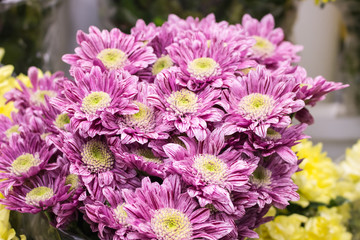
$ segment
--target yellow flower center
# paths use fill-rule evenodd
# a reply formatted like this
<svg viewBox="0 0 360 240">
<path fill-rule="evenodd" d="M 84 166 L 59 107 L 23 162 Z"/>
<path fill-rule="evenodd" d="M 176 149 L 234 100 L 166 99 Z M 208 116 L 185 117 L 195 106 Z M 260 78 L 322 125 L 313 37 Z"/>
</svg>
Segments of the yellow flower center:
<svg viewBox="0 0 360 240">
<path fill-rule="evenodd" d="M 7 138 L 10 138 L 13 133 L 20 133 L 19 129 L 19 125 L 15 124 L 17 125 L 15 125 L 11 127 L 5 131 L 5 136 L 6 134 Z"/>
<path fill-rule="evenodd" d="M 250 182 L 258 186 L 267 186 L 271 184 L 271 171 L 264 168 L 265 167 L 260 166 L 259 165 L 255 171 L 254 171 L 250 177 Z"/>
<path fill-rule="evenodd" d="M 228 167 L 227 166 L 222 160 L 213 155 L 207 154 L 200 154 L 196 156 L 195 157 L 193 165 L 193 166 L 201 176 L 204 181 L 213 184 L 219 184 L 226 180 Z"/>
<path fill-rule="evenodd" d="M 54 123 L 54 125 L 60 129 L 64 129 L 64 127 L 65 125 L 70 123 L 70 119 L 67 113 L 65 113 L 57 115 L 56 119 Z"/>
<path fill-rule="evenodd" d="M 282 138 L 281 134 L 273 129 L 272 128 L 268 128 L 267 131 L 266 138 L 270 139 L 271 140 L 278 140 Z"/>
<path fill-rule="evenodd" d="M 157 60 L 154 64 L 152 69 L 152 73 L 153 75 L 157 75 L 159 73 L 163 70 L 171 67 L 172 65 L 173 67 L 173 63 L 171 59 L 168 55 L 167 55 L 157 59 Z"/>
<path fill-rule="evenodd" d="M 305 85 L 307 89 L 313 88 L 312 87 L 312 85 L 310 84 L 305 83 L 301 83 L 300 86 L 300 88 L 304 87 Z"/>
<path fill-rule="evenodd" d="M 112 99 L 111 98 L 106 92 L 98 91 L 94 91 L 96 92 L 92 92 L 85 97 L 82 101 L 82 105 L 81 110 L 88 114 L 95 114 L 97 110 L 102 110 L 109 106 Z"/>
<path fill-rule="evenodd" d="M 202 58 L 198 58 L 188 63 L 188 65 L 187 69 L 191 76 L 197 79 L 201 79 L 201 80 L 209 77 L 217 75 L 219 71 L 219 65 L 216 61 L 211 58 L 204 57 Z"/>
<path fill-rule="evenodd" d="M 186 215 L 178 210 L 170 208 L 164 208 L 162 209 L 156 210 L 154 215 L 151 219 L 151 226 L 153 230 L 156 235 L 157 239 L 162 240 L 177 240 L 190 239 L 192 234 L 192 228 L 191 223 Z"/>
<path fill-rule="evenodd" d="M 275 47 L 271 42 L 264 38 L 257 36 L 253 36 L 253 37 L 256 41 L 255 45 L 252 48 L 252 49 L 257 57 L 268 57 L 272 55 L 275 49 Z"/>
<path fill-rule="evenodd" d="M 274 100 L 271 96 L 266 95 L 258 93 L 253 93 L 251 94 L 246 96 L 241 99 L 238 106 L 239 106 L 239 110 L 242 115 L 246 118 L 248 118 L 254 120 L 263 120 L 270 114 L 273 109 L 275 101 Z"/>
<path fill-rule="evenodd" d="M 114 161 L 114 157 L 107 145 L 100 141 L 92 139 L 85 144 L 84 145 L 81 153 L 82 157 L 82 161 L 87 165 L 88 169 L 92 172 L 102 172 L 107 171 L 113 168 Z"/>
<path fill-rule="evenodd" d="M 250 71 L 257 70 L 255 68 L 251 67 L 247 68 L 246 68 L 239 70 L 245 75 L 247 75 Z"/>
<path fill-rule="evenodd" d="M 11 170 L 15 175 L 19 176 L 29 171 L 31 167 L 37 166 L 40 164 L 40 160 L 38 154 L 35 154 L 35 157 L 33 154 L 27 153 L 21 155 L 14 160 L 11 165 Z"/>
<path fill-rule="evenodd" d="M 45 104 L 45 96 L 48 96 L 49 98 L 56 97 L 57 95 L 57 93 L 53 91 L 49 90 L 38 90 L 31 96 L 31 100 L 36 104 Z"/>
<path fill-rule="evenodd" d="M 127 55 L 124 52 L 119 49 L 113 48 L 109 48 L 101 51 L 97 56 L 97 57 L 104 65 L 107 69 L 117 69 L 122 68 L 125 63 L 127 59 Z"/>
<path fill-rule="evenodd" d="M 65 185 L 71 185 L 68 191 L 69 192 L 73 190 L 78 188 L 80 186 L 79 177 L 75 174 L 71 174 L 67 175 L 65 182 Z"/>
<path fill-rule="evenodd" d="M 33 189 L 29 192 L 26 195 L 25 199 L 27 204 L 37 206 L 41 201 L 45 201 L 51 199 L 54 195 L 54 193 L 52 189 L 48 187 L 41 186 Z"/>
<path fill-rule="evenodd" d="M 163 162 L 162 160 L 156 157 L 150 149 L 146 148 L 142 148 L 137 151 L 137 155 L 141 157 L 142 157 L 143 160 L 147 162 L 151 162 L 159 164 L 162 164 Z"/>
<path fill-rule="evenodd" d="M 126 225 L 126 221 L 128 216 L 127 212 L 123 209 L 124 204 L 119 204 L 114 210 L 113 208 L 114 214 L 116 218 L 119 222 L 120 224 L 125 225 Z"/>
<path fill-rule="evenodd" d="M 152 109 L 144 104 L 140 102 L 135 101 L 134 103 L 138 106 L 139 110 L 137 113 L 130 115 L 125 115 L 125 121 L 128 126 L 133 127 L 137 127 L 143 130 L 147 130 L 155 128 L 154 127 L 154 114 Z"/>
<path fill-rule="evenodd" d="M 168 97 L 167 101 L 170 105 L 170 108 L 180 115 L 187 113 L 192 113 L 197 111 L 198 109 L 198 102 L 197 104 L 198 99 L 197 95 L 195 93 L 185 89 L 180 89 L 182 90 L 174 92 Z"/>
</svg>

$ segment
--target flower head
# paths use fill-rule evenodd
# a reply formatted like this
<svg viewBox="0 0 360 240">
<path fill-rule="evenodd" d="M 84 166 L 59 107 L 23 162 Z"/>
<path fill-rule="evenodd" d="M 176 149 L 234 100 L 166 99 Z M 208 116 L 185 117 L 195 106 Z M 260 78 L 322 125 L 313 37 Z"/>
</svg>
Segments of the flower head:
<svg viewBox="0 0 360 240">
<path fill-rule="evenodd" d="M 96 135 L 100 135 L 113 132 L 117 130 L 116 119 L 124 114 L 135 114 L 138 110 L 138 106 L 131 101 L 137 92 L 136 88 L 137 78 L 131 75 L 127 72 L 113 71 L 102 73 L 99 67 L 93 67 L 89 73 L 84 72 L 80 69 L 75 69 L 75 82 L 69 81 L 64 82 L 64 96 L 53 99 L 51 102 L 55 108 L 58 108 L 61 113 L 66 113 L 71 116 L 71 126 L 75 131 L 79 131 L 80 135 L 93 137 Z"/>
<path fill-rule="evenodd" d="M 149 178 L 144 178 L 142 182 L 142 187 L 135 190 L 135 192 L 124 190 L 123 195 L 125 199 L 125 203 L 124 208 L 128 215 L 128 221 L 135 230 L 134 236 L 141 239 L 171 239 L 175 240 L 188 239 L 195 239 L 199 238 L 206 239 L 219 239 L 231 231 L 231 226 L 225 222 L 209 220 L 210 213 L 207 208 L 200 208 L 196 201 L 190 197 L 187 193 L 183 193 L 181 183 L 179 178 L 175 176 L 168 176 L 160 186 L 158 183 L 151 183 Z"/>
<path fill-rule="evenodd" d="M 134 36 L 122 33 L 119 29 L 115 28 L 110 31 L 105 30 L 101 31 L 93 26 L 89 28 L 89 33 L 87 34 L 81 31 L 78 31 L 77 36 L 77 42 L 80 46 L 75 49 L 76 54 L 67 54 L 61 59 L 72 66 L 71 71 L 75 76 L 74 67 L 80 67 L 87 72 L 90 72 L 94 64 L 102 66 L 106 70 L 126 70 L 131 73 L 135 73 L 139 70 L 146 67 L 154 62 L 156 58 L 151 47 L 145 46 L 141 41 L 136 40 Z"/>
</svg>

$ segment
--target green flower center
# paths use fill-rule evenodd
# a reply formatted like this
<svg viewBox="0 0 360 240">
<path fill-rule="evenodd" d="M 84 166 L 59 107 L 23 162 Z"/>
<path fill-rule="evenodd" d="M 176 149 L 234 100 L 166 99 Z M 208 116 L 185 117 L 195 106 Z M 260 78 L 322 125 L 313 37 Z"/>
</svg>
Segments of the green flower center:
<svg viewBox="0 0 360 240">
<path fill-rule="evenodd" d="M 102 110 L 109 106 L 112 99 L 111 98 L 108 94 L 108 93 L 100 91 L 94 91 L 96 92 L 92 92 L 85 97 L 82 101 L 82 105 L 81 110 L 88 114 L 95 114 L 97 110 Z"/>
<path fill-rule="evenodd" d="M 271 171 L 261 166 L 258 166 L 256 170 L 254 171 L 250 177 L 250 182 L 258 186 L 267 186 L 271 184 Z"/>
<path fill-rule="evenodd" d="M 25 199 L 27 204 L 35 206 L 38 206 L 41 201 L 45 201 L 51 199 L 54 195 L 54 193 L 52 189 L 48 187 L 41 186 L 33 189 L 29 192 L 26 195 Z"/>
<path fill-rule="evenodd" d="M 76 189 L 80 186 L 79 177 L 75 174 L 70 174 L 68 175 L 67 176 L 65 181 L 65 185 L 71 185 L 68 191 L 68 192 L 72 192 L 71 191 Z"/>
<path fill-rule="evenodd" d="M 272 128 L 268 128 L 267 131 L 266 137 L 271 140 L 278 140 L 282 138 L 281 134 L 273 129 Z"/>
<path fill-rule="evenodd" d="M 137 150 L 137 155 L 141 157 L 142 157 L 143 160 L 147 162 L 151 162 L 159 164 L 161 164 L 164 162 L 161 159 L 156 157 L 151 150 L 151 149 L 146 148 L 142 148 L 142 149 Z"/>
<path fill-rule="evenodd" d="M 122 68 L 127 60 L 127 56 L 124 52 L 119 49 L 113 48 L 109 48 L 101 51 L 97 56 L 97 57 L 104 65 L 107 69 L 117 69 Z"/>
<path fill-rule="evenodd" d="M 257 36 L 253 36 L 253 37 L 256 41 L 255 45 L 252 48 L 256 56 L 261 57 L 268 57 L 272 55 L 275 49 L 275 47 L 271 42 L 264 38 Z"/>
<path fill-rule="evenodd" d="M 15 125 L 11 127 L 5 131 L 5 136 L 6 134 L 7 138 L 10 138 L 13 133 L 18 133 L 18 134 L 20 133 L 19 129 L 19 125 L 15 124 L 17 125 Z"/>
<path fill-rule="evenodd" d="M 254 120 L 263 120 L 270 114 L 273 109 L 274 104 L 275 102 L 271 96 L 266 95 L 258 93 L 253 93 L 251 94 L 246 96 L 241 99 L 238 106 L 239 106 L 239 110 L 242 115 L 247 118 Z"/>
<path fill-rule="evenodd" d="M 34 167 L 39 165 L 41 161 L 40 160 L 38 154 L 35 155 L 28 153 L 21 155 L 14 160 L 11 165 L 11 170 L 15 175 L 19 176 L 29 171 L 31 167 Z"/>
<path fill-rule="evenodd" d="M 128 126 L 140 128 L 142 130 L 146 130 L 153 129 L 155 124 L 154 119 L 154 115 L 153 110 L 144 104 L 140 102 L 135 101 L 134 103 L 138 106 L 139 110 L 137 113 L 130 115 L 125 115 L 125 121 Z"/>
<path fill-rule="evenodd" d="M 164 208 L 155 211 L 154 215 L 151 219 L 151 226 L 153 230 L 156 235 L 157 239 L 166 240 L 177 240 L 190 239 L 192 234 L 192 228 L 191 223 L 186 215 L 178 210 L 170 208 Z"/>
<path fill-rule="evenodd" d="M 153 75 L 157 75 L 159 73 L 163 70 L 171 67 L 172 65 L 173 67 L 173 63 L 171 59 L 168 55 L 167 55 L 157 59 L 157 60 L 154 64 L 152 69 L 152 73 Z"/>
<path fill-rule="evenodd" d="M 188 65 L 187 69 L 191 76 L 197 79 L 204 79 L 218 74 L 220 68 L 218 63 L 214 60 L 211 58 L 203 57 L 205 58 L 198 58 L 188 63 Z"/>
<path fill-rule="evenodd" d="M 87 165 L 88 169 L 92 172 L 104 172 L 109 170 L 113 168 L 114 161 L 114 157 L 107 145 L 100 141 L 92 139 L 85 144 L 84 143 L 83 149 L 81 153 L 82 157 L 82 161 Z"/>
<path fill-rule="evenodd" d="M 53 91 L 47 90 L 38 90 L 31 96 L 31 100 L 36 104 L 45 104 L 45 96 L 48 96 L 49 98 L 56 97 L 57 95 L 57 93 Z"/>
<path fill-rule="evenodd" d="M 177 114 L 182 115 L 186 113 L 193 113 L 197 111 L 198 109 L 198 98 L 196 94 L 195 93 L 185 89 L 180 89 L 182 90 L 174 92 L 168 97 L 167 101 L 170 105 L 170 108 L 176 112 Z"/>
<path fill-rule="evenodd" d="M 225 181 L 227 177 L 227 172 L 228 168 L 226 164 L 220 159 L 213 155 L 207 154 L 200 154 L 196 156 L 195 157 L 193 165 L 193 166 L 197 171 L 197 172 L 201 174 L 203 181 L 213 184 L 219 184 Z"/>
<path fill-rule="evenodd" d="M 60 129 L 64 129 L 64 127 L 65 125 L 70 123 L 70 119 L 67 113 L 65 113 L 57 115 L 55 122 L 54 121 L 55 126 L 59 128 Z"/>
<path fill-rule="evenodd" d="M 125 225 L 126 225 L 126 221 L 128 217 L 128 216 L 127 212 L 123 209 L 124 204 L 119 204 L 114 210 L 113 208 L 114 214 L 115 216 L 117 220 L 118 220 L 120 224 Z"/>
</svg>

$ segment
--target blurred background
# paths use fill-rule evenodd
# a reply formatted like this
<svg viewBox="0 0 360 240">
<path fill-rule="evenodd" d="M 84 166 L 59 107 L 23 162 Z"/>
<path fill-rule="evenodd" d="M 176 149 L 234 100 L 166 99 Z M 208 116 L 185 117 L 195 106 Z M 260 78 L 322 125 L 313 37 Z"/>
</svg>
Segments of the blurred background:
<svg viewBox="0 0 360 240">
<path fill-rule="evenodd" d="M 360 138 L 360 23 L 360 0 L 337 0 L 333 2 L 317 4 L 312 0 L 135 0 L 0 0 L 0 47 L 5 48 L 5 56 L 1 63 L 14 65 L 16 73 L 26 73 L 28 66 L 37 66 L 44 70 L 56 71 L 61 70 L 67 72 L 70 67 L 61 61 L 61 56 L 66 53 L 73 53 L 76 46 L 76 33 L 78 29 L 88 32 L 88 27 L 94 25 L 100 28 L 110 29 L 118 26 L 123 32 L 129 32 L 131 27 L 135 25 L 137 19 L 141 18 L 148 22 L 154 22 L 159 25 L 166 21 L 168 14 L 174 13 L 185 19 L 189 15 L 201 18 L 212 12 L 216 15 L 218 21 L 225 20 L 231 23 L 240 23 L 244 13 L 248 13 L 259 19 L 268 13 L 274 14 L 277 26 L 283 28 L 287 39 L 304 47 L 300 64 L 306 69 L 310 78 L 321 74 L 329 81 L 339 81 L 350 84 L 350 88 L 330 94 L 326 100 L 310 110 L 315 119 L 315 124 L 309 127 L 306 133 L 311 136 L 314 142 L 323 142 L 324 148 L 333 159 L 340 160 L 345 148 L 350 147 Z"/>
</svg>

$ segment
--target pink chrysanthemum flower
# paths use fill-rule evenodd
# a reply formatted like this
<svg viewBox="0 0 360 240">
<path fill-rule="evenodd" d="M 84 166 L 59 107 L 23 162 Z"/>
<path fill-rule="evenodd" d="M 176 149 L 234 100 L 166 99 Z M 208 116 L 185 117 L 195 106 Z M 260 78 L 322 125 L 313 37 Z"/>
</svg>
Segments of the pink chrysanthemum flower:
<svg viewBox="0 0 360 240">
<path fill-rule="evenodd" d="M 69 197 L 65 200 L 61 202 L 56 203 L 51 209 L 55 216 L 53 225 L 57 228 L 63 228 L 67 226 L 71 221 L 77 220 L 78 216 L 78 210 L 80 206 L 82 201 L 86 198 L 86 194 L 85 189 L 81 180 L 78 175 L 69 173 L 70 163 L 66 158 L 59 157 L 57 161 L 58 165 L 61 169 L 55 173 L 54 178 L 58 177 L 58 175 L 65 177 L 65 185 L 69 186 L 68 193 L 71 193 Z"/>
<path fill-rule="evenodd" d="M 65 177 L 61 176 L 53 177 L 48 174 L 41 174 L 30 179 L 25 184 L 18 186 L 14 186 L 6 197 L 6 199 L 0 199 L 0 203 L 7 206 L 8 209 L 18 211 L 24 213 L 30 213 L 34 214 L 52 207 L 57 203 L 65 200 L 72 194 L 68 191 L 70 187 L 65 185 Z"/>
<path fill-rule="evenodd" d="M 212 123 L 221 121 L 224 114 L 223 111 L 218 108 L 214 107 L 219 101 L 220 91 L 209 87 L 198 93 L 193 92 L 176 84 L 179 74 L 178 68 L 170 68 L 158 74 L 155 82 L 157 94 L 149 96 L 149 100 L 155 107 L 161 111 L 161 116 L 165 122 L 165 123 L 175 127 L 180 133 L 185 133 L 190 137 L 194 137 L 198 140 L 201 141 L 206 138 L 207 134 L 208 123 Z"/>
<path fill-rule="evenodd" d="M 62 132 L 61 138 L 63 143 L 57 146 L 70 161 L 70 174 L 76 174 L 84 184 L 92 199 L 97 199 L 101 201 L 104 197 L 101 189 L 105 187 L 110 187 L 114 189 L 131 188 L 129 189 L 139 186 L 139 180 L 136 176 L 136 171 L 127 167 L 124 162 L 123 162 L 114 155 L 114 149 L 120 148 L 120 143 L 117 137 L 109 137 L 81 138 L 79 135 L 66 132 Z"/>
<path fill-rule="evenodd" d="M 158 177 L 163 178 L 167 175 L 167 165 L 163 162 L 167 158 L 161 147 L 168 142 L 162 141 L 152 141 L 147 144 L 142 145 L 138 144 L 133 144 L 129 146 L 123 146 L 120 148 L 114 149 L 114 154 L 131 168 L 136 169 L 138 173 L 147 176 L 154 176 Z"/>
<path fill-rule="evenodd" d="M 244 213 L 244 209 L 240 207 L 236 209 L 232 202 L 230 193 L 238 191 L 242 192 L 246 190 L 245 184 L 248 182 L 250 174 L 256 169 L 258 158 L 251 161 L 245 161 L 241 151 L 231 149 L 225 144 L 224 137 L 219 131 L 214 131 L 205 141 L 198 143 L 193 139 L 180 137 L 186 146 L 186 149 L 177 144 L 168 144 L 163 147 L 172 164 L 172 171 L 182 176 L 182 181 L 189 185 L 187 191 L 190 196 L 197 198 L 201 207 L 209 206 L 213 206 L 216 210 L 224 212 L 231 215 L 236 215 L 240 216 Z"/>
<path fill-rule="evenodd" d="M 14 89 L 6 93 L 4 96 L 8 101 L 13 101 L 15 107 L 22 113 L 26 109 L 31 107 L 36 108 L 46 103 L 46 98 L 53 98 L 59 95 L 59 89 L 61 89 L 58 83 L 62 82 L 64 77 L 62 72 L 57 72 L 53 74 L 46 73 L 41 77 L 42 73 L 35 67 L 30 67 L 28 70 L 28 76 L 31 81 L 32 87 L 26 87 L 23 82 L 19 81 L 18 82 L 21 88 L 22 89 Z"/>
<path fill-rule="evenodd" d="M 283 128 L 289 126 L 291 122 L 290 114 L 294 113 L 303 108 L 304 104 L 303 100 L 295 100 L 295 94 L 293 91 L 293 85 L 283 81 L 277 81 L 277 79 L 272 78 L 270 74 L 263 68 L 258 67 L 256 71 L 250 71 L 248 75 L 235 81 L 232 86 L 229 98 L 230 107 L 226 121 L 238 127 L 239 131 L 250 130 L 255 132 L 259 136 L 265 138 L 266 136 L 267 130 L 270 126 L 276 128 Z"/>
<path fill-rule="evenodd" d="M 85 219 L 89 223 L 91 228 L 93 232 L 98 232 L 99 239 L 111 239 L 118 240 L 127 239 L 127 233 L 131 231 L 131 226 L 127 223 L 128 215 L 124 208 L 125 203 L 124 202 L 119 191 L 114 191 L 108 188 L 104 188 L 104 195 L 108 204 L 106 206 L 103 202 L 97 201 L 89 202 L 85 203 Z"/>
<path fill-rule="evenodd" d="M 291 149 L 291 147 L 297 144 L 299 140 L 309 137 L 303 134 L 303 133 L 307 126 L 306 124 L 299 124 L 297 125 L 292 125 L 292 126 L 280 129 L 281 128 L 268 128 L 266 134 L 265 138 L 260 137 L 252 132 L 245 132 L 244 139 L 246 139 L 246 143 L 242 143 L 243 148 L 251 152 L 256 152 L 260 153 L 263 157 L 267 157 L 275 153 L 276 153 L 286 162 L 293 164 L 297 164 L 298 159 L 295 153 Z"/>
<path fill-rule="evenodd" d="M 139 70 L 145 68 L 156 60 L 156 58 L 151 47 L 145 46 L 143 42 L 139 41 L 136 41 L 134 36 L 122 33 L 119 29 L 115 28 L 110 31 L 105 30 L 101 31 L 92 25 L 89 29 L 89 35 L 81 31 L 78 31 L 77 36 L 77 42 L 80 46 L 75 49 L 75 54 L 67 54 L 62 57 L 63 61 L 73 66 L 70 72 L 73 72 L 73 67 L 80 67 L 86 71 L 90 72 L 92 67 L 95 65 L 99 65 L 108 70 L 123 69 L 128 71 L 132 74 L 137 72 Z"/>
<path fill-rule="evenodd" d="M 264 208 L 265 205 L 272 205 L 278 208 L 284 208 L 289 205 L 289 201 L 296 201 L 300 198 L 297 192 L 298 186 L 292 181 L 291 177 L 298 169 L 297 164 L 290 164 L 284 163 L 283 159 L 276 154 L 274 154 L 266 159 L 262 159 L 256 169 L 252 174 L 248 183 L 250 187 L 249 191 L 257 193 L 257 198 L 254 199 L 256 204 L 261 208 Z"/>
<path fill-rule="evenodd" d="M 232 78 L 234 78 L 234 73 L 238 68 L 241 61 L 247 50 L 251 45 L 246 42 L 240 41 L 236 41 L 227 43 L 223 41 L 214 39 L 209 41 L 204 34 L 200 32 L 187 32 L 184 37 L 181 38 L 167 48 L 170 57 L 173 61 L 181 70 L 183 74 L 179 79 L 179 84 L 195 91 L 200 90 L 208 86 L 219 88 L 225 86 L 229 86 Z"/>
<path fill-rule="evenodd" d="M 124 208 L 127 213 L 129 222 L 135 231 L 131 235 L 133 239 L 171 239 L 176 240 L 189 239 L 210 239 L 212 240 L 219 239 L 229 233 L 232 229 L 231 225 L 225 222 L 219 221 L 209 220 L 210 214 L 210 210 L 206 208 L 200 208 L 196 201 L 190 197 L 187 193 L 182 193 L 182 188 L 180 179 L 176 176 L 168 176 L 160 186 L 158 183 L 151 183 L 149 178 L 144 178 L 142 182 L 142 187 L 137 189 L 133 192 L 128 190 L 123 190 L 123 196 L 126 202 Z"/>
<path fill-rule="evenodd" d="M 148 100 L 148 96 L 155 93 L 153 86 L 149 86 L 149 84 L 145 83 L 138 83 L 138 92 L 133 102 L 139 109 L 136 113 L 123 115 L 119 118 L 115 120 L 119 126 L 119 130 L 115 133 L 119 135 L 123 144 L 130 144 L 136 142 L 143 144 L 147 143 L 150 139 L 166 139 L 169 137 L 168 132 L 172 131 L 172 127 L 166 124 L 160 116 L 160 111 L 156 109 L 150 104 Z"/>
<path fill-rule="evenodd" d="M 64 82 L 64 97 L 55 98 L 50 102 L 63 113 L 68 113 L 71 117 L 70 121 L 72 129 L 79 132 L 84 137 L 88 136 L 93 137 L 97 135 L 107 134 L 115 131 L 119 128 L 113 120 L 125 114 L 136 114 L 139 110 L 138 106 L 133 102 L 133 98 L 137 92 L 136 86 L 137 78 L 124 71 L 111 71 L 106 73 L 102 73 L 99 67 L 93 67 L 89 73 L 85 73 L 81 69 L 75 68 L 75 82 L 69 81 Z"/>
<path fill-rule="evenodd" d="M 297 92 L 297 99 L 300 99 L 304 101 L 306 105 L 315 106 L 316 103 L 325 99 L 325 95 L 330 92 L 342 89 L 349 86 L 348 84 L 344 84 L 340 82 L 333 82 L 327 81 L 324 77 L 320 76 L 313 78 L 308 77 L 305 68 L 297 67 L 294 73 L 296 81 L 300 86 Z"/>
<path fill-rule="evenodd" d="M 154 39 L 158 34 L 161 28 L 162 27 L 155 27 L 157 26 L 153 23 L 149 23 L 147 26 L 144 20 L 140 19 L 139 18 L 136 22 L 135 26 L 131 29 L 131 35 L 134 36 L 136 41 L 141 41 L 145 45 L 152 41 L 153 37 Z"/>
<path fill-rule="evenodd" d="M 291 44 L 290 42 L 284 41 L 284 34 L 282 29 L 278 28 L 274 29 L 275 24 L 273 16 L 269 14 L 265 16 L 259 21 L 247 14 L 244 14 L 242 21 L 242 26 L 247 35 L 253 37 L 257 42 L 252 46 L 250 58 L 257 60 L 259 63 L 272 66 L 279 64 L 279 62 L 287 61 L 296 62 L 300 61 L 300 57 L 295 54 L 300 51 L 304 48 L 301 46 Z"/>
<path fill-rule="evenodd" d="M 42 170 L 51 170 L 57 168 L 56 163 L 48 163 L 55 153 L 56 149 L 50 149 L 40 137 L 38 134 L 27 133 L 22 136 L 18 134 L 13 134 L 10 138 L 7 146 L 6 146 L 1 149 L 0 162 L 0 179 L 5 179 L 0 182 L 0 187 L 6 195 L 13 186 L 17 186 L 21 185 L 31 177 L 38 174 Z"/>
</svg>

